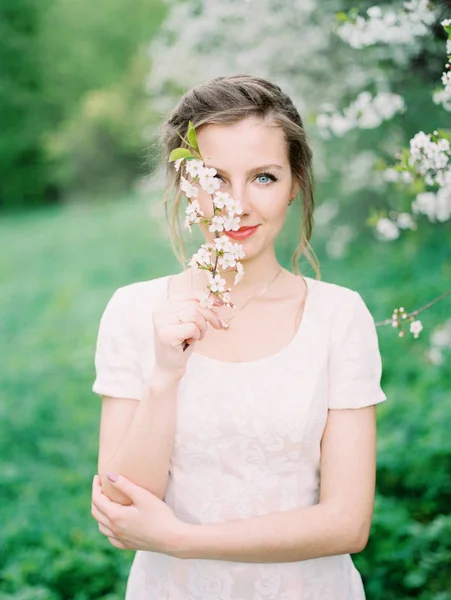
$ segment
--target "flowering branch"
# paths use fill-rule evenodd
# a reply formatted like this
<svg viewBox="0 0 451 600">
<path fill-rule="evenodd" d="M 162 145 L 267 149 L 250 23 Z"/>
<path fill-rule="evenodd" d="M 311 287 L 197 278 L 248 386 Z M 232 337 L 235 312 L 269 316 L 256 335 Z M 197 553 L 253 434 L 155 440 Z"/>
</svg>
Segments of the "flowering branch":
<svg viewBox="0 0 451 600">
<path fill-rule="evenodd" d="M 420 131 L 410 141 L 410 149 L 404 149 L 397 155 L 398 165 L 384 170 L 384 177 L 387 182 L 410 185 L 416 196 L 411 206 L 414 215 L 424 214 L 433 222 L 444 222 L 451 218 L 451 132 L 441 129 L 428 135 Z M 414 0 L 403 3 L 403 11 L 397 13 L 392 10 L 383 10 L 376 5 L 367 10 L 366 18 L 359 16 L 356 9 L 337 15 L 340 25 L 337 33 L 352 47 L 359 48 L 383 43 L 398 44 L 411 44 L 414 39 L 425 35 L 436 18 L 428 0 Z M 367 93 L 362 93 L 355 104 L 350 106 L 343 114 L 332 113 L 318 116 L 318 125 L 323 131 L 324 138 L 330 136 L 330 132 L 339 137 L 354 127 L 366 128 L 378 126 L 383 119 L 371 105 L 376 101 Z M 417 229 L 416 221 L 412 213 L 392 211 L 388 215 L 383 211 L 371 215 L 369 223 L 375 225 L 377 234 L 384 240 L 398 239 L 400 229 Z M 421 320 L 415 320 L 415 316 L 450 294 L 449 290 L 420 309 L 407 313 L 403 307 L 395 308 L 391 318 L 375 324 L 379 326 L 389 324 L 399 329 L 399 336 L 404 337 L 403 323 L 410 322 L 410 331 L 416 339 L 423 328 Z M 445 89 L 434 92 L 433 101 L 451 111 L 451 19 L 445 19 L 441 24 L 448 35 L 446 45 L 447 63 L 441 79 Z M 404 110 L 403 102 L 396 97 L 397 103 L 388 112 L 385 101 L 385 118 L 390 118 L 396 112 Z"/>
<path fill-rule="evenodd" d="M 406 334 L 403 328 L 403 323 L 409 321 L 410 323 L 410 331 L 416 339 L 423 328 L 421 320 L 415 320 L 414 317 L 451 294 L 451 289 L 449 289 L 433 300 L 429 302 L 424 306 L 409 313 L 405 311 L 404 307 L 395 308 L 391 319 L 388 319 L 375 323 L 376 326 L 380 326 L 391 325 L 399 329 L 399 336 L 402 337 Z"/>
<path fill-rule="evenodd" d="M 231 241 L 223 232 L 239 230 L 241 217 L 243 210 L 240 202 L 232 198 L 229 194 L 219 191 L 220 183 L 216 177 L 217 171 L 213 168 L 206 167 L 200 153 L 193 123 L 190 120 L 186 139 L 179 135 L 188 148 L 179 147 L 172 151 L 169 158 L 169 162 L 174 162 L 174 168 L 180 172 L 180 188 L 188 200 L 188 204 L 185 210 L 185 217 L 184 226 L 190 231 L 193 224 L 203 224 L 207 226 L 209 232 L 215 233 L 213 243 L 204 243 L 187 263 L 191 268 L 208 271 L 208 283 L 205 295 L 201 300 L 201 305 L 209 308 L 213 308 L 213 295 L 222 301 L 225 306 L 235 308 L 230 296 L 231 288 L 225 289 L 226 281 L 221 275 L 221 271 L 230 270 L 237 272 L 234 279 L 235 286 L 241 280 L 244 274 L 243 264 L 239 262 L 245 255 L 242 245 Z M 199 186 L 211 196 L 213 211 L 212 217 L 206 217 L 200 206 L 198 198 Z"/>
</svg>

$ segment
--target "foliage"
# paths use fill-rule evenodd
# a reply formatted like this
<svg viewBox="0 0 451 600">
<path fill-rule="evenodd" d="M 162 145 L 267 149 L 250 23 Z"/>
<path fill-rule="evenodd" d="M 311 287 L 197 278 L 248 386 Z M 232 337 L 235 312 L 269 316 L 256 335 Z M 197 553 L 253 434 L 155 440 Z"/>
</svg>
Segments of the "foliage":
<svg viewBox="0 0 451 600">
<path fill-rule="evenodd" d="M 0 209 L 19 209 L 62 200 L 68 195 L 82 192 L 88 188 L 108 194 L 130 188 L 131 182 L 140 174 L 151 169 L 144 156 L 143 129 L 154 124 L 154 116 L 148 108 L 143 83 L 147 63 L 143 45 L 156 31 L 165 13 L 163 0 L 136 0 L 132 11 L 125 0 L 76 0 L 44 0 L 40 2 L 29 0 L 3 0 L 0 9 L 0 31 L 3 43 L 0 52 L 2 79 L 0 90 L 0 111 L 3 117 L 0 147 Z"/>
<path fill-rule="evenodd" d="M 4 283 L 0 301 L 0 353 L 2 357 L 0 419 L 0 499 L 2 530 L 0 541 L 0 598 L 15 600 L 122 600 L 132 553 L 117 551 L 100 535 L 90 513 L 91 478 L 96 470 L 100 401 L 90 390 L 94 379 L 94 345 L 100 316 L 112 292 L 121 285 L 178 271 L 176 260 L 171 257 L 170 246 L 150 217 L 148 199 L 126 197 L 116 204 L 84 203 L 1 220 L 0 236 L 9 251 L 0 255 L 0 278 Z M 368 600 L 447 600 L 451 593 L 447 568 L 450 559 L 449 510 L 450 496 L 449 391 L 448 365 L 434 366 L 426 360 L 427 336 L 394 343 L 391 328 L 379 330 L 384 367 L 383 388 L 389 400 L 377 409 L 379 418 L 378 491 L 372 535 L 365 551 L 353 557 L 365 580 Z M 398 241 L 396 254 L 389 245 L 381 245 L 367 233 L 350 243 L 347 259 L 338 261 L 326 255 L 327 228 L 317 228 L 313 240 L 322 268 L 323 279 L 359 289 L 377 321 L 401 297 L 410 302 L 429 298 L 451 274 L 446 258 L 446 233 L 431 225 L 420 232 L 423 252 L 416 262 L 415 280 L 420 283 L 413 291 L 411 265 L 417 252 L 415 232 Z M 297 228 L 289 222 L 277 249 L 282 264 L 288 267 Z M 448 307 L 440 305 L 424 317 L 427 331 L 443 319 Z M 155 192 L 150 199 L 151 208 L 163 201 Z"/>
<path fill-rule="evenodd" d="M 0 113 L 2 117 L 2 134 L 0 138 L 0 208 L 35 203 L 37 197 L 50 193 L 49 185 L 48 166 L 42 144 L 44 134 L 49 123 L 49 113 L 46 103 L 45 92 L 39 58 L 39 38 L 40 12 L 47 8 L 48 0 L 42 1 L 40 9 L 34 0 L 4 0 L 0 5 L 0 35 L 2 42 L 0 49 L 0 62 L 2 66 L 2 74 L 0 86 Z"/>
</svg>

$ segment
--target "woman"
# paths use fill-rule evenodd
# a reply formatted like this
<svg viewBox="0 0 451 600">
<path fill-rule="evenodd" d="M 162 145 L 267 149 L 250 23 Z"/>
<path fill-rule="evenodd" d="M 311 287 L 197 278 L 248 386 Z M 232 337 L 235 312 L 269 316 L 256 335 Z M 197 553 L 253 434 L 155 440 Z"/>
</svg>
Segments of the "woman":
<svg viewBox="0 0 451 600">
<path fill-rule="evenodd" d="M 187 92 L 164 124 L 162 139 L 167 159 L 193 121 L 201 154 L 206 164 L 216 169 L 221 189 L 242 202 L 241 231 L 226 233 L 244 245 L 244 276 L 235 288 L 232 273 L 226 272 L 236 310 L 221 306 L 206 308 L 199 300 L 206 285 L 205 271 L 189 268 L 175 274 L 121 287 L 112 297 L 101 320 L 96 355 L 97 378 L 92 389 L 103 397 L 98 472 L 94 479 L 92 514 L 114 547 L 137 549 L 127 586 L 126 600 L 362 600 L 364 586 L 349 554 L 363 550 L 369 536 L 374 502 L 376 441 L 375 405 L 387 399 L 379 384 L 382 367 L 374 321 L 359 292 L 281 268 L 273 246 L 297 194 L 302 197 L 303 221 L 294 263 L 304 253 L 319 274 L 308 250 L 313 218 L 311 154 L 299 114 L 289 98 L 276 85 L 253 76 L 218 77 Z M 206 215 L 210 211 L 211 197 L 201 192 L 198 200 Z M 178 193 L 174 210 L 176 215 L 182 198 Z M 171 168 L 177 189 L 180 175 Z M 214 235 L 203 228 L 207 241 Z"/>
</svg>

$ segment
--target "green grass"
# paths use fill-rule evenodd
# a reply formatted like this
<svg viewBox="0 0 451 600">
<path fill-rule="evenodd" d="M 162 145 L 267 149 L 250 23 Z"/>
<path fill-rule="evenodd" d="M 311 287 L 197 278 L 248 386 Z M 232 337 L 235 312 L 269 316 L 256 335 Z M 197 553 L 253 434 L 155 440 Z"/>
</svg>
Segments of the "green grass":
<svg viewBox="0 0 451 600">
<path fill-rule="evenodd" d="M 100 399 L 90 391 L 94 378 L 94 348 L 100 316 L 113 291 L 122 285 L 179 270 L 163 231 L 149 216 L 148 202 L 131 196 L 106 204 L 82 204 L 6 218 L 0 224 L 2 251 L 0 258 L 0 353 L 2 366 L 0 376 L 0 598 L 7 600 L 119 600 L 123 595 L 132 553 L 115 550 L 100 533 L 90 514 L 90 485 L 96 469 Z M 383 386 L 390 401 L 378 408 L 380 431 L 378 485 L 379 491 L 373 535 L 369 547 L 355 559 L 366 580 L 370 600 L 409 598 L 443 600 L 447 595 L 445 569 L 451 550 L 443 540 L 450 522 L 436 522 L 440 514 L 445 514 L 451 498 L 449 479 L 451 456 L 448 440 L 449 406 L 449 370 L 428 364 L 424 356 L 430 329 L 449 315 L 449 299 L 422 316 L 426 331 L 417 339 L 399 340 L 391 327 L 380 329 L 380 343 L 384 366 Z M 425 227 L 422 234 L 411 233 L 395 246 L 376 243 L 369 231 L 363 231 L 345 260 L 337 261 L 326 258 L 321 233 L 313 243 L 321 261 L 323 279 L 358 289 L 378 321 L 391 315 L 392 308 L 402 303 L 411 310 L 440 294 L 450 276 L 448 234 L 445 228 Z M 288 267 L 291 248 L 283 240 L 279 247 L 281 261 Z"/>
<path fill-rule="evenodd" d="M 107 301 L 116 288 L 132 281 L 161 275 L 177 266 L 162 234 L 149 218 L 146 204 L 131 196 L 118 203 L 99 206 L 73 206 L 5 219 L 0 227 L 3 251 L 0 257 L 1 295 L 0 352 L 1 356 L 0 451 L 2 534 L 0 538 L 0 597 L 29 598 L 101 598 L 104 592 L 115 589 L 119 599 L 131 553 L 117 553 L 99 533 L 90 513 L 90 485 L 95 472 L 100 401 L 91 391 L 94 374 L 93 355 L 99 319 Z M 42 596 L 33 586 L 43 586 Z"/>
</svg>

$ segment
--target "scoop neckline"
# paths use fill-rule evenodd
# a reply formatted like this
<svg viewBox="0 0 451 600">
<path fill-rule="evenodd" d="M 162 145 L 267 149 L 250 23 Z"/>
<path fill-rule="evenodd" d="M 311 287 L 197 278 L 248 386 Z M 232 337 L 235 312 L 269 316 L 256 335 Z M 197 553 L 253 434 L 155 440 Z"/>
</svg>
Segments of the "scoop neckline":
<svg viewBox="0 0 451 600">
<path fill-rule="evenodd" d="M 244 361 L 230 361 L 218 359 L 201 354 L 195 351 L 191 354 L 190 361 L 194 358 L 200 362 L 227 366 L 254 365 L 268 361 L 278 359 L 291 349 L 295 344 L 298 338 L 305 327 L 309 317 L 310 309 L 311 292 L 314 287 L 314 283 L 319 281 L 307 276 L 296 276 L 301 277 L 306 281 L 307 287 L 307 292 L 304 304 L 303 312 L 300 323 L 293 336 L 289 342 L 282 348 L 278 351 L 268 356 L 252 360 Z M 168 297 L 170 277 L 172 276 L 168 274 L 166 284 L 166 297 Z"/>
</svg>

